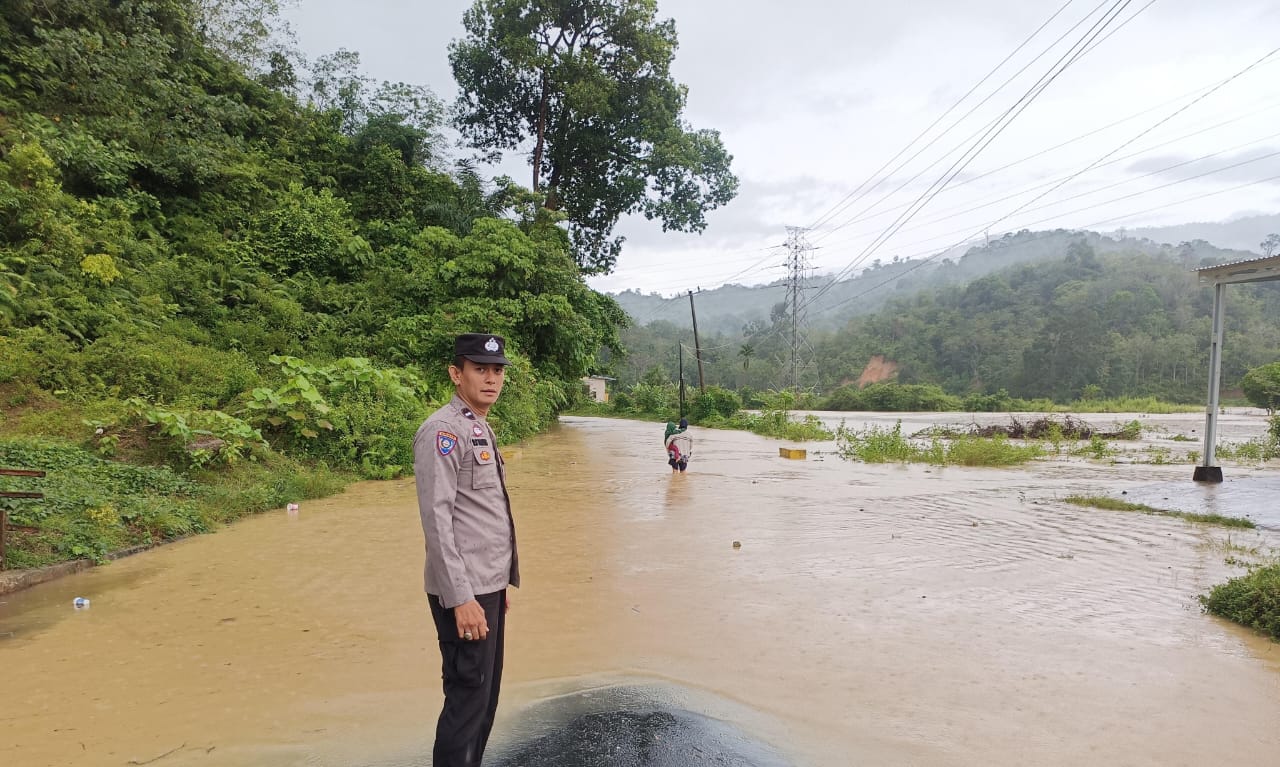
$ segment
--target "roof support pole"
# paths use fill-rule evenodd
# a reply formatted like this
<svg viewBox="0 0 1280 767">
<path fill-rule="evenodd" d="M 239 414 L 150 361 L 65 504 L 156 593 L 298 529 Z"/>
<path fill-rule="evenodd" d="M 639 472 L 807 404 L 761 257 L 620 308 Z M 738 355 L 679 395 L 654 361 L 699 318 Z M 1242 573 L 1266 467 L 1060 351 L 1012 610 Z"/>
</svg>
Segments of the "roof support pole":
<svg viewBox="0 0 1280 767">
<path fill-rule="evenodd" d="M 1202 463 L 1194 469 L 1193 481 L 1200 482 L 1219 483 L 1223 481 L 1222 469 L 1216 465 L 1216 443 L 1217 421 L 1219 408 L 1222 349 L 1224 334 L 1224 283 L 1215 281 L 1214 286 L 1213 317 L 1213 335 L 1210 348 L 1210 370 Z"/>
</svg>

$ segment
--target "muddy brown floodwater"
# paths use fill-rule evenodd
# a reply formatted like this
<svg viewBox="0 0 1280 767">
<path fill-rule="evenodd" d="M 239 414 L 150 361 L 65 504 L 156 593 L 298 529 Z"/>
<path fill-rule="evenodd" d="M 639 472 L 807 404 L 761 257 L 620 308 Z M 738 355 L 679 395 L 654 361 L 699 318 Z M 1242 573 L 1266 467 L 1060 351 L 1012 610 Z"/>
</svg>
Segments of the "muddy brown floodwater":
<svg viewBox="0 0 1280 767">
<path fill-rule="evenodd" d="M 1280 764 L 1280 646 L 1201 612 L 1195 597 L 1243 569 L 1226 561 L 1280 549 L 1279 530 L 1229 531 L 1161 517 L 1083 509 L 1059 502 L 1064 495 L 1158 488 L 1179 496 L 1193 492 L 1189 466 L 1055 460 L 1004 470 L 854 464 L 827 453 L 832 443 L 811 444 L 807 462 L 778 458 L 779 440 L 694 428 L 695 457 L 686 476 L 671 476 L 661 453 L 661 424 L 567 417 L 561 427 L 508 452 L 525 587 L 513 593 L 504 699 L 494 741 L 499 757 L 543 732 L 547 702 L 612 690 L 642 690 L 699 720 L 746 734 L 794 765 L 1187 765 Z M 0 599 L 0 764 L 10 767 L 53 765 L 405 766 L 426 764 L 440 699 L 438 657 L 420 584 L 422 545 L 411 480 L 359 484 L 339 497 L 305 503 L 298 514 L 273 513 Z M 1227 468 L 1228 476 L 1267 484 L 1278 474 L 1271 469 Z M 1182 416 L 1174 429 L 1198 429 L 1196 416 Z M 72 610 L 75 596 L 91 598 L 89 610 Z"/>
</svg>

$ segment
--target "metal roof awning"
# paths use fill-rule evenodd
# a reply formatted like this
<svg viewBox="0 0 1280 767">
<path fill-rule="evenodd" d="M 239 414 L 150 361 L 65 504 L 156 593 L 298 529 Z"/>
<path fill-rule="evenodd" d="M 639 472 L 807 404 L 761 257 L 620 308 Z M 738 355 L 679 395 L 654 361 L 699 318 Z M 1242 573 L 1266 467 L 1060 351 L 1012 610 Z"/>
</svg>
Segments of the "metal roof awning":
<svg viewBox="0 0 1280 767">
<path fill-rule="evenodd" d="M 1280 255 L 1276 255 L 1199 268 L 1195 269 L 1201 284 L 1232 284 L 1276 280 L 1280 280 Z"/>
</svg>

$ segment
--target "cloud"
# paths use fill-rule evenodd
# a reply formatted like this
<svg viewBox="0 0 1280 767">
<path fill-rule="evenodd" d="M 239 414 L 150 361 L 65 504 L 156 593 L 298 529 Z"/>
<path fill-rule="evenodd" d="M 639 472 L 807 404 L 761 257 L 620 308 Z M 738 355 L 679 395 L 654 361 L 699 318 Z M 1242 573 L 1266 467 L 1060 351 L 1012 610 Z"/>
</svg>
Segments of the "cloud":
<svg viewBox="0 0 1280 767">
<path fill-rule="evenodd" d="M 1177 179 L 1188 179 L 1208 173 L 1213 174 L 1204 177 L 1201 183 L 1254 182 L 1280 175 L 1280 144 L 1242 152 L 1232 153 L 1198 161 L 1193 157 L 1170 155 L 1154 157 L 1139 161 L 1128 166 L 1128 170 L 1135 173 L 1150 174 L 1158 178 Z M 1273 179 L 1272 184 L 1280 183 Z"/>
</svg>

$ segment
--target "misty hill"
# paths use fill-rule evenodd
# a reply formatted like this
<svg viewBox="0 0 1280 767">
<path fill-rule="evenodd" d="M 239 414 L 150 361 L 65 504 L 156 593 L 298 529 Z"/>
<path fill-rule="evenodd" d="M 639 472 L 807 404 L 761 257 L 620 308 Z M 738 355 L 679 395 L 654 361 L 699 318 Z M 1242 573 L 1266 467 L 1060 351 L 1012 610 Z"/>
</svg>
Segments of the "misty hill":
<svg viewBox="0 0 1280 767">
<path fill-rule="evenodd" d="M 1249 216 L 1223 222 L 1199 222 L 1160 227 L 1120 230 L 1117 234 L 1123 233 L 1130 237 L 1150 239 L 1156 242 L 1173 244 L 1198 240 L 1210 242 L 1222 248 L 1258 252 L 1262 241 L 1271 233 L 1280 233 L 1280 214 Z"/>
<path fill-rule="evenodd" d="M 805 286 L 805 295 L 812 300 L 806 311 L 806 325 L 813 330 L 834 329 L 843 326 L 850 318 L 879 311 L 890 299 L 905 297 L 926 289 L 960 285 L 1019 264 L 1032 264 L 1060 259 L 1074 242 L 1088 245 L 1096 254 L 1137 253 L 1199 265 L 1257 257 L 1256 251 L 1220 248 L 1201 238 L 1182 240 L 1176 245 L 1132 233 L 1126 236 L 1060 229 L 1051 231 L 1010 233 L 984 244 L 916 260 L 875 261 L 853 278 L 832 284 L 829 277 L 812 277 Z M 739 335 L 745 327 L 767 326 L 784 313 L 789 291 L 784 280 L 762 286 L 731 285 L 695 294 L 699 332 Z M 627 290 L 614 296 L 620 305 L 641 326 L 658 320 L 686 328 L 692 327 L 688 295 L 670 298 Z M 1238 230 L 1237 237 L 1253 236 L 1247 232 L 1264 229 L 1274 219 L 1274 231 L 1280 231 L 1280 216 L 1264 217 Z M 1195 225 L 1185 225 L 1187 233 L 1196 233 Z"/>
<path fill-rule="evenodd" d="M 1121 397 L 1150 395 L 1173 401 L 1194 402 L 1203 398 L 1208 366 L 1212 295 L 1190 272 L 1198 266 L 1249 256 L 1198 242 L 1172 246 L 1127 239 L 1121 251 L 1109 237 L 1076 233 L 1060 252 L 1041 252 L 1040 245 L 1061 242 L 1060 233 L 1027 233 L 972 251 L 951 266 L 940 266 L 931 278 L 986 270 L 1018 249 L 1023 260 L 971 280 L 899 293 L 877 311 L 848 315 L 838 328 L 808 328 L 800 355 L 801 387 L 826 394 L 870 379 L 936 385 L 952 395 L 998 395 L 1002 390 L 1013 396 L 1068 401 L 1088 396 Z M 756 390 L 788 386 L 791 333 L 786 319 L 745 334 L 738 330 L 722 334 L 702 330 L 702 310 L 698 310 L 704 373 L 708 384 Z M 1280 359 L 1280 283 L 1230 286 L 1223 363 L 1224 386 L 1235 387 L 1246 370 Z M 676 375 L 683 347 L 686 380 L 692 380 L 693 345 L 689 332 L 669 322 L 656 322 L 624 331 L 623 342 L 631 354 L 616 367 L 621 384 Z"/>
</svg>

